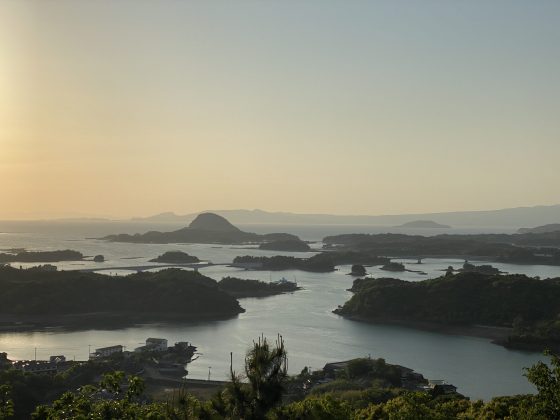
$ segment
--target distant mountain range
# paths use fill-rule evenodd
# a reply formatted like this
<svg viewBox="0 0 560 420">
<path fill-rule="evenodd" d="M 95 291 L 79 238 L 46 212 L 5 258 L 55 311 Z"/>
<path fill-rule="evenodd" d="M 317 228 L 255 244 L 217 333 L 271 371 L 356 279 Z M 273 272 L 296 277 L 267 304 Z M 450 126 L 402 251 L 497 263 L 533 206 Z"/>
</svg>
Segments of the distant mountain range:
<svg viewBox="0 0 560 420">
<path fill-rule="evenodd" d="M 393 226 L 421 220 L 427 220 L 455 227 L 492 227 L 519 228 L 525 226 L 538 226 L 546 224 L 560 223 L 560 205 L 545 206 L 524 207 L 495 210 L 433 213 L 370 216 L 364 215 L 303 214 L 284 212 L 271 212 L 260 210 L 210 210 L 198 213 L 179 215 L 171 212 L 163 213 L 148 217 L 131 219 L 137 222 L 156 222 L 191 223 L 199 213 L 211 212 L 225 217 L 234 224 L 294 224 L 317 225 L 362 225 Z"/>
</svg>

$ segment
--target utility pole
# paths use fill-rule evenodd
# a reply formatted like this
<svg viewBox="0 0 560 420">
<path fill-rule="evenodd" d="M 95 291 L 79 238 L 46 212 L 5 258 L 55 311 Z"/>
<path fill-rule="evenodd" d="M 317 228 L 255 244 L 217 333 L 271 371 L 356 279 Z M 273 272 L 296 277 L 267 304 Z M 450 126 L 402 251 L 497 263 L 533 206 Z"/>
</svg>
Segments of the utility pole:
<svg viewBox="0 0 560 420">
<path fill-rule="evenodd" d="M 34 359 L 35 359 L 36 362 L 37 360 L 37 347 L 35 347 L 34 351 L 35 355 Z"/>
<path fill-rule="evenodd" d="M 87 360 L 89 360 L 91 356 L 91 344 L 88 344 L 88 356 Z"/>
<path fill-rule="evenodd" d="M 208 372 L 208 381 L 210 381 L 211 373 L 211 366 L 209 366 L 208 369 L 209 369 Z"/>
</svg>

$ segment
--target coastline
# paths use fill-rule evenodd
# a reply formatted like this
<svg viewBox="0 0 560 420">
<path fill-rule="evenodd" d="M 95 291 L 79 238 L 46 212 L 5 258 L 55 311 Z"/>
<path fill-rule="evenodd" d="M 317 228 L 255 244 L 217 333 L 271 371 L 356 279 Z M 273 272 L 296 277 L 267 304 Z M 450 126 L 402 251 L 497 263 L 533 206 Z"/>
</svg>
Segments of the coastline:
<svg viewBox="0 0 560 420">
<path fill-rule="evenodd" d="M 488 326 L 480 325 L 449 325 L 431 322 L 390 319 L 372 319 L 355 315 L 351 315 L 341 314 L 337 309 L 332 312 L 348 320 L 350 320 L 372 324 L 385 325 L 393 325 L 450 335 L 458 335 L 490 339 L 492 343 L 506 347 L 501 343 L 508 339 L 513 331 L 513 328 L 507 327 Z"/>
<path fill-rule="evenodd" d="M 6 333 L 53 330 L 75 331 L 89 329 L 104 329 L 109 330 L 133 327 L 137 325 L 155 323 L 175 323 L 222 320 L 234 318 L 245 311 L 242 307 L 240 310 L 234 313 L 215 312 L 206 314 L 160 313 L 100 312 L 93 313 L 69 314 L 28 315 L 0 314 L 0 333 Z"/>
</svg>

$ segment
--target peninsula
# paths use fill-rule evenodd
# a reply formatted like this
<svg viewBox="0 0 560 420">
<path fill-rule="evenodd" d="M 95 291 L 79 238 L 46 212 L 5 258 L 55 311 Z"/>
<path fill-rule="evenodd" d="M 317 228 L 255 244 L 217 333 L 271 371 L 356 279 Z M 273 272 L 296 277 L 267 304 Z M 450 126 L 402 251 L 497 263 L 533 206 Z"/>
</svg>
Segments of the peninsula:
<svg viewBox="0 0 560 420">
<path fill-rule="evenodd" d="M 216 281 L 197 272 L 177 269 L 168 269 L 156 272 L 145 272 L 122 276 L 110 276 L 92 273 L 84 273 L 73 271 L 54 271 L 38 272 L 34 270 L 17 269 L 7 266 L 0 266 L 0 328 L 6 330 L 60 326 L 67 328 L 80 328 L 86 326 L 123 326 L 143 322 L 179 321 L 205 319 L 221 319 L 235 316 L 244 311 L 236 299 L 219 288 Z"/>
<path fill-rule="evenodd" d="M 353 297 L 333 312 L 348 318 L 377 323 L 391 323 L 446 332 L 457 332 L 475 335 L 492 336 L 497 343 L 508 347 L 541 350 L 545 348 L 560 349 L 560 328 L 556 319 L 560 311 L 560 278 L 541 280 L 528 277 L 524 275 L 489 275 L 477 272 L 465 272 L 457 274 L 449 274 L 439 278 L 415 282 L 409 282 L 392 278 L 360 279 L 356 280 L 351 290 L 355 293 Z"/>
</svg>

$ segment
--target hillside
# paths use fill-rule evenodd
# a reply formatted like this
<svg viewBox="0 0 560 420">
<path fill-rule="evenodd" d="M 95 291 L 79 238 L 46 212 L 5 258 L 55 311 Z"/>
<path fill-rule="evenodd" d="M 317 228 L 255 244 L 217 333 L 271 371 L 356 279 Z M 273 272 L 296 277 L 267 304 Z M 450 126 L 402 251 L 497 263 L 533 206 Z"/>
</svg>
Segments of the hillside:
<svg viewBox="0 0 560 420">
<path fill-rule="evenodd" d="M 470 272 L 446 276 L 434 279 L 416 282 L 410 282 L 389 278 L 356 280 L 352 289 L 354 296 L 335 312 L 342 316 L 374 322 L 400 323 L 412 326 L 425 325 L 458 326 L 488 326 L 512 328 L 511 334 L 502 344 L 514 347 L 533 346 L 558 348 L 560 344 L 560 326 L 557 321 L 560 310 L 560 279 L 537 280 L 523 275 L 486 275 L 479 273 Z"/>
<path fill-rule="evenodd" d="M 232 225 L 228 220 L 218 215 L 210 213 L 204 213 L 199 215 L 191 222 L 189 226 L 175 231 L 167 232 L 152 231 L 142 234 L 120 234 L 107 236 L 102 239 L 114 242 L 149 243 L 211 243 L 228 244 L 261 243 L 282 240 L 300 240 L 297 236 L 289 234 L 280 233 L 276 233 L 261 235 L 255 233 L 245 232 Z"/>
<path fill-rule="evenodd" d="M 535 233 L 537 234 L 544 233 L 560 232 L 560 223 L 553 223 L 555 224 L 550 224 L 539 226 L 532 228 L 521 228 L 516 232 L 520 234 Z"/>
<path fill-rule="evenodd" d="M 34 323 L 41 326 L 54 325 L 66 326 L 84 323 L 110 323 L 114 320 L 128 324 L 137 322 L 232 317 L 243 311 L 237 300 L 218 288 L 217 282 L 197 272 L 174 269 L 170 269 L 157 272 L 145 272 L 119 277 L 90 273 L 81 273 L 73 271 L 49 272 L 38 272 L 31 270 L 20 270 L 9 267 L 0 267 L 0 323 L 9 328 L 11 321 L 15 320 Z"/>
</svg>

